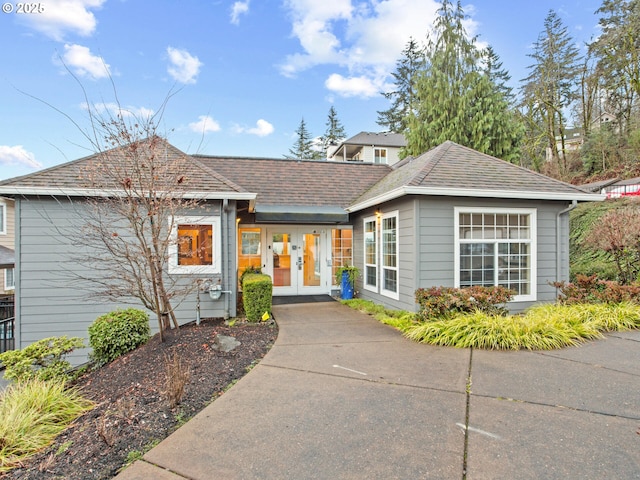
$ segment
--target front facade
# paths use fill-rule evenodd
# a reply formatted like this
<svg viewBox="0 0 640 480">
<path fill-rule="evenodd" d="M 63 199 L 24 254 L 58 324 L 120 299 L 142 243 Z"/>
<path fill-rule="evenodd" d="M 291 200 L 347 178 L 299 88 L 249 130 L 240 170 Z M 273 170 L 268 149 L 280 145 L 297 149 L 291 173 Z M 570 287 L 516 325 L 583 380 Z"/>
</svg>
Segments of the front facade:
<svg viewBox="0 0 640 480">
<path fill-rule="evenodd" d="M 199 289 L 187 297 L 175 312 L 182 324 L 199 317 L 236 316 L 238 278 L 247 267 L 258 268 L 273 278 L 274 295 L 337 294 L 336 270 L 341 265 L 356 265 L 361 273 L 356 285 L 357 296 L 395 308 L 415 311 L 414 291 L 418 288 L 436 286 L 506 285 L 517 293 L 509 309 L 519 311 L 536 302 L 555 300 L 556 292 L 549 282 L 568 279 L 568 213 L 577 202 L 603 199 L 602 195 L 594 194 L 448 142 L 419 157 L 390 165 L 356 162 L 299 161 L 242 157 L 184 156 L 195 173 L 186 176 L 197 180 L 190 188 L 205 207 L 176 214 L 167 275 L 176 282 L 218 284 L 218 299 Z M 72 236 L 59 234 L 82 224 L 85 197 L 102 194 L 73 183 L 75 162 L 20 178 L 0 182 L 0 194 L 16 199 L 16 344 L 24 346 L 46 336 L 67 334 L 84 337 L 89 324 L 99 315 L 120 306 L 88 299 L 80 287 L 67 281 L 70 273 L 92 276 L 92 263 L 75 262 Z M 206 255 L 195 255 L 199 245 L 207 245 Z"/>
</svg>

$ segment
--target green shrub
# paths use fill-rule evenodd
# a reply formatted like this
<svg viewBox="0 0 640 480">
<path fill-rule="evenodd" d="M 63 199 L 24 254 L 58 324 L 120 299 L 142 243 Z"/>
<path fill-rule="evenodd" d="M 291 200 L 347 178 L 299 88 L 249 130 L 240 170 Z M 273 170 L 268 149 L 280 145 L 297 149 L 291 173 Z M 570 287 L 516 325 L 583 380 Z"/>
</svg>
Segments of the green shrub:
<svg viewBox="0 0 640 480">
<path fill-rule="evenodd" d="M 372 316 L 381 323 L 391 326 L 399 330 L 403 331 L 416 323 L 416 314 L 408 311 L 387 309 L 383 306 L 368 300 L 360 299 L 340 300 L 341 303 L 346 305 L 353 309 Z"/>
<path fill-rule="evenodd" d="M 33 379 L 48 380 L 56 379 L 67 380 L 72 365 L 62 357 L 78 348 L 83 348 L 84 344 L 82 338 L 61 336 L 42 339 L 20 350 L 8 351 L 0 354 L 0 360 L 6 367 L 5 378 L 20 381 Z"/>
<path fill-rule="evenodd" d="M 631 285 L 623 285 L 614 281 L 598 279 L 596 275 L 587 276 L 583 275 L 577 275 L 575 282 L 554 282 L 552 285 L 559 289 L 561 294 L 558 300 L 564 304 L 587 303 L 605 303 L 638 302 L 640 299 L 640 285 L 636 283 Z"/>
<path fill-rule="evenodd" d="M 25 459 L 45 447 L 77 417 L 84 412 L 91 409 L 93 404 L 82 397 L 77 390 L 66 388 L 64 381 L 45 381 L 33 379 L 25 382 L 10 385 L 0 396 L 0 462 L 0 472 L 4 472 L 22 464 Z"/>
<path fill-rule="evenodd" d="M 249 274 L 244 277 L 243 286 L 243 300 L 245 312 L 247 319 L 252 322 L 259 322 L 265 312 L 271 315 L 272 303 L 272 296 L 273 286 L 271 278 L 267 275 L 261 274 Z"/>
<path fill-rule="evenodd" d="M 102 365 L 107 363 L 147 342 L 150 337 L 149 316 L 141 310 L 130 308 L 123 310 L 117 310 L 98 317 L 89 327 L 89 342 L 93 350 L 92 357 L 97 364 Z"/>
<path fill-rule="evenodd" d="M 499 315 L 508 313 L 505 305 L 512 297 L 513 291 L 501 286 L 486 287 L 478 286 L 463 288 L 441 287 L 422 288 L 415 291 L 415 299 L 420 307 L 418 319 L 422 321 L 429 321 L 453 316 L 462 313 L 471 313 L 477 311 Z"/>
</svg>

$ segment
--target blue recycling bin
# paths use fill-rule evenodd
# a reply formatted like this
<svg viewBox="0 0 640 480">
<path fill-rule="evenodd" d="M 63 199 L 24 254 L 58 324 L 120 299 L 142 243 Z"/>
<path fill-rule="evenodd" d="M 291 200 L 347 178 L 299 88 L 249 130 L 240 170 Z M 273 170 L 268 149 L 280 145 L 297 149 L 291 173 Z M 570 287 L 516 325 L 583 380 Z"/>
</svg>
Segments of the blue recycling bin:
<svg viewBox="0 0 640 480">
<path fill-rule="evenodd" d="M 341 299 L 346 300 L 353 299 L 354 290 L 353 286 L 349 280 L 349 271 L 342 271 L 341 290 Z"/>
</svg>

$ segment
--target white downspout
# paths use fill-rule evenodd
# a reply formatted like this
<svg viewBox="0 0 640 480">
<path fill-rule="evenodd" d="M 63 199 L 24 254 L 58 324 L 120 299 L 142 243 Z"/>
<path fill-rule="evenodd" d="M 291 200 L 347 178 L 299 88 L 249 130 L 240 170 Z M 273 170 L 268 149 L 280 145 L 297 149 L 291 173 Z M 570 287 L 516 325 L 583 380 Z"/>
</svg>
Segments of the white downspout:
<svg viewBox="0 0 640 480">
<path fill-rule="evenodd" d="M 561 257 L 562 237 L 561 232 L 561 217 L 566 214 L 570 212 L 577 207 L 577 200 L 573 200 L 570 206 L 558 212 L 556 219 L 556 281 L 561 281 L 561 270 L 562 266 Z"/>
</svg>

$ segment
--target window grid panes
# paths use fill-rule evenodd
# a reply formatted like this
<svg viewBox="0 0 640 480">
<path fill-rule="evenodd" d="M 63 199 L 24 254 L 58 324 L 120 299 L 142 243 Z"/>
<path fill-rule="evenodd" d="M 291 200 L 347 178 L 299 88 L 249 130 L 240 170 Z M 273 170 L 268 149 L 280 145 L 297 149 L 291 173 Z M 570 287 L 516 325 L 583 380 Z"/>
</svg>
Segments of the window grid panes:
<svg viewBox="0 0 640 480">
<path fill-rule="evenodd" d="M 365 272 L 365 286 L 373 287 L 377 287 L 377 252 L 376 229 L 376 221 L 374 219 L 365 221 L 364 230 Z"/>
<path fill-rule="evenodd" d="M 352 254 L 353 235 L 351 229 L 332 229 L 332 278 L 334 282 L 337 269 L 342 266 L 353 265 Z"/>
<path fill-rule="evenodd" d="M 381 243 L 382 249 L 382 289 L 397 294 L 398 290 L 397 265 L 398 267 L 397 236 L 397 216 L 390 216 L 382 219 L 382 227 L 381 231 L 382 237 Z"/>
<path fill-rule="evenodd" d="M 527 213 L 497 213 L 471 212 L 459 214 L 460 268 L 460 287 L 467 287 L 476 285 L 487 286 L 499 285 L 513 290 L 516 295 L 531 295 L 532 267 L 531 237 L 531 215 Z"/>
</svg>

